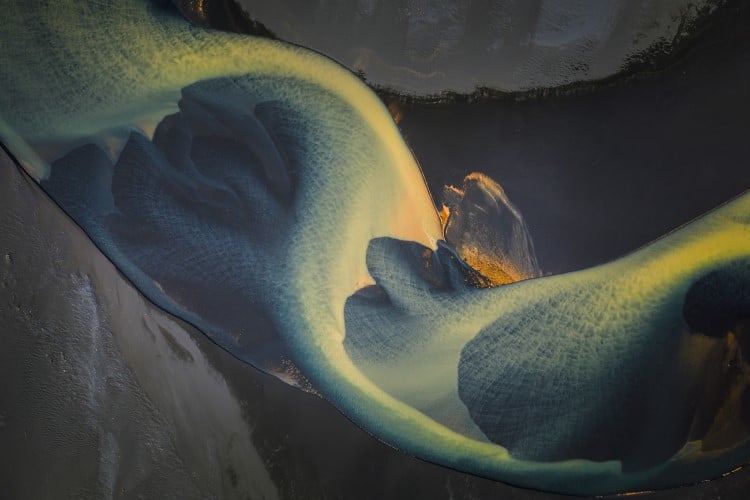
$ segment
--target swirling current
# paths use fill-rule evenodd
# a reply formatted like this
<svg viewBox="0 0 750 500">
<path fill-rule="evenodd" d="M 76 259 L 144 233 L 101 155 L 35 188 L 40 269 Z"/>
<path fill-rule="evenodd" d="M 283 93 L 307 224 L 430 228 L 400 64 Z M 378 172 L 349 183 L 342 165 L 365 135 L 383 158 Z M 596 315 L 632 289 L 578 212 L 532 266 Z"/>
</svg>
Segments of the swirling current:
<svg viewBox="0 0 750 500">
<path fill-rule="evenodd" d="M 279 42 L 199 29 L 148 3 L 132 0 L 116 2 L 7 4 L 0 53 L 0 137 L 22 166 L 152 302 L 199 327 L 207 336 L 240 359 L 317 392 L 374 436 L 404 451 L 447 466 L 518 485 L 566 493 L 597 494 L 672 486 L 717 476 L 749 460 L 747 367 L 750 306 L 750 194 L 745 194 L 630 255 L 604 265 L 569 274 L 541 277 L 522 218 L 493 180 L 474 173 L 453 195 L 444 230 L 417 164 L 383 104 L 356 76 L 319 54 Z M 460 216 L 472 204 L 494 206 L 504 224 L 481 243 Z"/>
</svg>

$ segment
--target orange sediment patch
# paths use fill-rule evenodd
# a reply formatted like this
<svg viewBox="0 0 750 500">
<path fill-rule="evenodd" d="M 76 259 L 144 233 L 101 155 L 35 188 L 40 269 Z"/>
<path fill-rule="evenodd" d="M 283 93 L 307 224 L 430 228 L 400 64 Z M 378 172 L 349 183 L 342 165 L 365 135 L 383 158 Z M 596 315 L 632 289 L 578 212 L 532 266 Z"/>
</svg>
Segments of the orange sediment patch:
<svg viewBox="0 0 750 500">
<path fill-rule="evenodd" d="M 497 286 L 504 285 L 523 280 L 528 278 L 510 263 L 497 260 L 490 255 L 485 254 L 473 247 L 462 247 L 460 254 L 461 258 L 471 267 L 491 282 L 491 286 Z"/>
</svg>

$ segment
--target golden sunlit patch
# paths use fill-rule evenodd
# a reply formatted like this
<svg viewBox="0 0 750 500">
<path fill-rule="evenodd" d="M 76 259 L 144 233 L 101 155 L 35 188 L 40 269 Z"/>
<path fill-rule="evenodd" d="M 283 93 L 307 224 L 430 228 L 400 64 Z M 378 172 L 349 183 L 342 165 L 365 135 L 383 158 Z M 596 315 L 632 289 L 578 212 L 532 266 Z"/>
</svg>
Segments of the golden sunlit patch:
<svg viewBox="0 0 750 500">
<path fill-rule="evenodd" d="M 443 204 L 442 204 L 441 208 L 438 213 L 443 231 L 444 232 L 448 219 L 450 216 L 450 210 L 447 205 Z"/>
<path fill-rule="evenodd" d="M 722 477 L 726 477 L 741 471 L 745 468 L 742 466 L 741 466 L 723 474 L 722 473 Z"/>
<path fill-rule="evenodd" d="M 627 492 L 616 495 L 616 496 L 627 497 L 639 496 L 654 493 L 654 491 L 652 490 L 645 490 L 643 491 Z"/>
<path fill-rule="evenodd" d="M 518 221 L 523 221 L 520 212 L 513 206 L 501 186 L 489 177 L 479 172 L 472 172 L 464 178 L 463 189 L 453 186 L 444 186 L 444 195 L 447 201 L 438 212 L 445 239 L 451 244 L 465 263 L 487 279 L 480 287 L 491 287 L 503 285 L 535 277 L 533 273 L 524 271 L 524 266 L 517 255 L 508 253 L 502 249 L 502 245 L 496 238 L 493 227 L 488 227 L 494 222 L 475 216 L 479 213 L 490 213 L 499 206 L 506 210 Z M 467 205 L 463 204 L 468 191 L 476 193 L 478 189 L 485 195 L 480 202 L 472 201 Z M 464 230 L 469 232 L 462 235 L 460 231 L 451 238 L 450 231 L 456 229 L 455 224 L 461 226 L 467 224 Z M 474 203 L 482 203 L 489 199 L 493 200 L 496 205 L 481 206 Z"/>
<path fill-rule="evenodd" d="M 470 247 L 463 247 L 460 255 L 467 264 L 491 282 L 491 286 L 498 286 L 513 283 L 527 278 L 516 269 L 510 263 L 498 261 L 491 256 L 480 252 L 478 249 Z"/>
<path fill-rule="evenodd" d="M 403 117 L 403 113 L 401 109 L 398 104 L 394 101 L 388 103 L 387 108 L 393 119 L 396 124 L 399 124 Z"/>
</svg>

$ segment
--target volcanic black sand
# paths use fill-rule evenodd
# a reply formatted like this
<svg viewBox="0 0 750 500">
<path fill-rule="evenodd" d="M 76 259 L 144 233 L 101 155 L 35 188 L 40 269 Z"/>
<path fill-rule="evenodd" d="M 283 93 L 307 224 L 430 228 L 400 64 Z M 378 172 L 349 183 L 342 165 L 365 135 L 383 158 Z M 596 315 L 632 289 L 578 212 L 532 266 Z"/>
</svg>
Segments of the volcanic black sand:
<svg viewBox="0 0 750 500">
<path fill-rule="evenodd" d="M 74 224 L 3 154 L 0 158 L 0 314 L 4 346 L 0 351 L 0 449 L 0 484 L 4 498 L 497 498 L 530 499 L 560 497 L 516 488 L 438 467 L 394 451 L 360 430 L 319 397 L 294 389 L 232 358 L 191 327 L 151 306 L 113 267 Z M 647 498 L 742 498 L 750 483 L 750 472 L 745 470 L 728 477 L 679 490 L 652 493 Z"/>
</svg>

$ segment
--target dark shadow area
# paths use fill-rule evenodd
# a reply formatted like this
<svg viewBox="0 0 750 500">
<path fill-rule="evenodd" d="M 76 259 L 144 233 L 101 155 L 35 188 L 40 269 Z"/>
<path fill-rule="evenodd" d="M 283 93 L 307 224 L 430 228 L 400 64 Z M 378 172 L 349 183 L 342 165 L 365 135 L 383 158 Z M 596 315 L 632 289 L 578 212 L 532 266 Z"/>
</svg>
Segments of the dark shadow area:
<svg viewBox="0 0 750 500">
<path fill-rule="evenodd" d="M 401 116 L 399 126 L 419 161 L 437 205 L 445 184 L 459 185 L 468 171 L 484 172 L 500 184 L 524 216 L 534 242 L 539 264 L 544 273 L 560 273 L 606 262 L 638 248 L 750 188 L 750 169 L 746 166 L 750 155 L 750 122 L 747 118 L 750 107 L 750 4 L 741 4 L 719 19 L 679 61 L 658 73 L 620 85 L 607 86 L 583 95 L 523 101 L 509 99 L 475 102 L 393 103 Z"/>
</svg>

